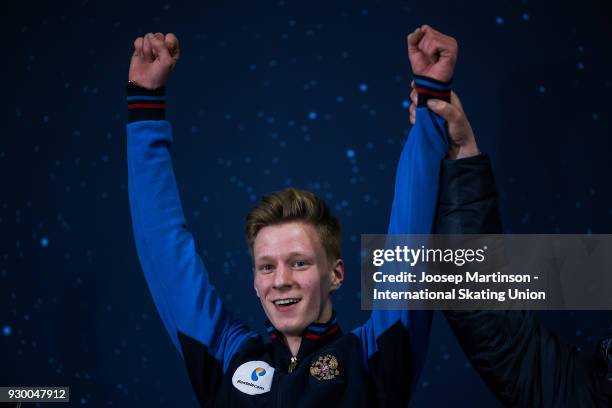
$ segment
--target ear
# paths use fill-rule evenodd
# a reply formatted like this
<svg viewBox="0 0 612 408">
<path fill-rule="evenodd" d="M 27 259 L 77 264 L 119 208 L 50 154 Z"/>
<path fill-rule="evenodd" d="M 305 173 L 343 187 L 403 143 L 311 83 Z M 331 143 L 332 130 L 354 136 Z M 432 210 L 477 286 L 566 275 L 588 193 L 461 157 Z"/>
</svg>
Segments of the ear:
<svg viewBox="0 0 612 408">
<path fill-rule="evenodd" d="M 253 266 L 253 287 L 255 291 L 258 298 L 260 298 L 260 296 L 257 288 L 255 284 L 255 269 Z"/>
<path fill-rule="evenodd" d="M 342 259 L 336 259 L 333 264 L 333 267 L 331 271 L 331 277 L 330 275 L 331 280 L 330 293 L 338 289 L 339 289 L 344 279 L 344 263 Z"/>
</svg>

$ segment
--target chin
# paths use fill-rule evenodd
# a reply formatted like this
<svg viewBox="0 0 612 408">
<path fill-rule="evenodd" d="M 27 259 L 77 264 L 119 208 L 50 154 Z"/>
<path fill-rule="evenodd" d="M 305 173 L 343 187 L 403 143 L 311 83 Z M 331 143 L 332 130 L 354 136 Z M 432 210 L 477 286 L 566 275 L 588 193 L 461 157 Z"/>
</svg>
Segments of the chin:
<svg viewBox="0 0 612 408">
<path fill-rule="evenodd" d="M 314 308 L 310 302 L 306 302 L 290 312 L 282 312 L 278 310 L 273 306 L 266 309 L 265 310 L 269 320 L 276 329 L 286 335 L 301 336 L 306 328 L 313 322 L 317 320 L 320 310 L 313 310 Z"/>
<path fill-rule="evenodd" d="M 304 320 L 302 316 L 291 317 L 277 316 L 272 322 L 275 328 L 284 334 L 295 335 L 301 335 L 303 331 L 308 325 Z"/>
<path fill-rule="evenodd" d="M 276 329 L 284 334 L 287 334 L 293 336 L 301 336 L 308 325 L 316 320 L 316 315 L 303 310 L 297 310 L 290 314 L 285 314 L 274 309 L 270 310 L 270 314 L 273 318 L 270 320 Z"/>
</svg>

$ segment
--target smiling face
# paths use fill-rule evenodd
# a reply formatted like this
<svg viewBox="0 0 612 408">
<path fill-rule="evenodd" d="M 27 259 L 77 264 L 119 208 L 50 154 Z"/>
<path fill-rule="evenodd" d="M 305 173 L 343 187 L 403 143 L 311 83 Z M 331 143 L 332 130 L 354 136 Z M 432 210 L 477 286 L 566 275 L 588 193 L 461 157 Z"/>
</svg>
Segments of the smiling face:
<svg viewBox="0 0 612 408">
<path fill-rule="evenodd" d="M 331 318 L 332 310 L 330 292 L 338 288 L 343 280 L 344 268 L 342 259 L 330 260 L 323 247 L 315 229 L 311 224 L 293 221 L 264 227 L 256 235 L 253 246 L 254 268 L 254 286 L 267 316 L 276 329 L 288 336 L 299 336 L 308 325 L 314 322 L 326 322 Z"/>
</svg>

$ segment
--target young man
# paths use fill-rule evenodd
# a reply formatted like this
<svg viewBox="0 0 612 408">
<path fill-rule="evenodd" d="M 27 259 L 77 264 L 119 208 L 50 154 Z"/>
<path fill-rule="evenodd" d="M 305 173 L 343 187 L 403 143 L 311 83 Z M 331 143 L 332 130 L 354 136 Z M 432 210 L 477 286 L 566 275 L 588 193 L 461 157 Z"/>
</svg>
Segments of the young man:
<svg viewBox="0 0 612 408">
<path fill-rule="evenodd" d="M 165 119 L 165 97 L 163 87 L 179 56 L 178 39 L 172 34 L 151 33 L 135 40 L 128 85 L 128 151 L 129 197 L 138 255 L 157 308 L 174 344 L 182 355 L 199 402 L 206 406 L 406 406 L 425 357 L 432 313 L 421 311 L 374 311 L 366 323 L 344 335 L 338 326 L 330 295 L 339 288 L 344 278 L 344 265 L 340 252 L 340 226 L 322 201 L 311 193 L 290 189 L 268 195 L 248 214 L 246 228 L 247 238 L 254 265 L 254 288 L 268 319 L 269 343 L 234 318 L 225 310 L 198 254 L 192 236 L 186 229 L 169 153 L 172 137 L 170 124 Z M 419 96 L 419 106 L 411 110 L 411 119 L 415 122 L 401 155 L 397 170 L 389 233 L 430 233 L 435 228 L 453 224 L 453 210 L 435 217 L 441 168 L 445 181 L 439 198 L 458 197 L 462 189 L 469 189 L 474 194 L 466 205 L 477 223 L 492 221 L 496 200 L 487 157 L 480 155 L 469 124 L 456 98 L 451 104 L 450 86 L 457 54 L 457 41 L 423 25 L 408 36 L 409 57 L 415 75 L 415 90 Z"/>
</svg>

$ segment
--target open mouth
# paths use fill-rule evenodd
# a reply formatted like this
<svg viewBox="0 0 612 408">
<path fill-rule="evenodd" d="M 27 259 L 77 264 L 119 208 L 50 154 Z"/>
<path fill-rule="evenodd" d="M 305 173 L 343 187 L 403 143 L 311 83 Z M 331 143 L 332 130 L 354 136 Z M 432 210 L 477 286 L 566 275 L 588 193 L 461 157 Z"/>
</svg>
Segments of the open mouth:
<svg viewBox="0 0 612 408">
<path fill-rule="evenodd" d="M 299 298 L 284 298 L 282 299 L 277 299 L 273 301 L 274 304 L 278 310 L 282 312 L 291 310 L 295 305 L 301 301 L 301 299 Z"/>
</svg>

